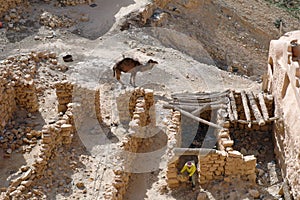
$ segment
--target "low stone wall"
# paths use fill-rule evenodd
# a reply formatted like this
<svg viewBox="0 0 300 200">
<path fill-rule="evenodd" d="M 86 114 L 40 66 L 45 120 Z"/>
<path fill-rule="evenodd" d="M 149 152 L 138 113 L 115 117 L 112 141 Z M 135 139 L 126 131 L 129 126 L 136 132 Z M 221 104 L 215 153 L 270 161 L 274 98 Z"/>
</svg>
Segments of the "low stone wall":
<svg viewBox="0 0 300 200">
<path fill-rule="evenodd" d="M 181 147 L 176 149 L 176 154 L 172 153 L 169 161 L 167 173 L 167 183 L 170 188 L 175 188 L 179 187 L 180 183 L 186 182 L 187 180 L 178 175 L 183 163 L 180 162 L 181 156 L 198 156 L 198 162 L 197 164 L 199 177 L 198 180 L 201 185 L 214 180 L 222 180 L 228 182 L 234 182 L 235 179 L 241 179 L 255 184 L 256 179 L 256 175 L 255 171 L 256 167 L 256 159 L 253 155 L 249 156 L 243 156 L 243 154 L 238 151 L 234 150 L 234 142 L 230 132 L 232 125 L 229 121 L 225 121 L 224 114 L 225 110 L 222 108 L 215 111 L 210 111 L 216 118 L 216 123 L 223 126 L 223 129 L 216 131 L 216 140 L 213 139 L 212 142 L 217 141 L 217 146 L 218 150 L 214 149 L 194 148 L 187 148 L 189 149 L 182 148 L 179 143 L 181 140 L 181 133 L 180 128 L 182 125 L 180 122 L 180 113 L 175 114 L 178 119 L 173 116 L 168 128 L 172 134 L 168 130 L 168 136 L 173 138 L 173 147 L 170 148 L 171 151 L 174 147 Z M 181 149 L 180 154 L 177 151 Z"/>
<path fill-rule="evenodd" d="M 37 157 L 31 166 L 23 166 L 19 169 L 24 173 L 22 175 L 15 179 L 11 181 L 11 183 L 7 189 L 5 199 L 28 199 L 33 197 L 40 198 L 43 196 L 43 192 L 37 189 L 32 189 L 31 187 L 34 183 L 36 181 L 43 177 L 44 173 L 48 166 L 48 161 L 53 157 L 54 153 L 60 146 L 65 145 L 69 145 L 71 144 L 74 131 L 74 127 L 72 119 L 72 116 L 68 116 L 73 112 L 70 109 L 66 114 L 60 117 L 60 119 L 53 124 L 48 125 L 44 125 L 42 132 L 42 147 L 37 155 Z"/>
<path fill-rule="evenodd" d="M 124 152 L 129 152 L 127 156 L 122 155 L 123 159 L 124 159 L 122 163 L 120 163 L 120 169 L 114 170 L 114 174 L 113 181 L 112 185 L 107 185 L 106 190 L 104 195 L 105 199 L 116 200 L 120 200 L 124 197 L 130 178 L 131 174 L 130 172 L 132 168 L 131 164 L 134 162 L 136 153 L 138 152 L 141 145 L 149 144 L 148 138 L 141 137 L 148 132 L 144 129 L 140 128 L 149 124 L 149 118 L 150 120 L 149 111 L 150 107 L 154 104 L 154 98 L 152 90 L 145 90 L 141 88 L 138 88 L 133 91 L 130 99 L 129 106 L 133 110 L 132 115 L 132 119 L 129 124 L 129 134 L 125 137 L 123 139 L 121 146 Z"/>
<path fill-rule="evenodd" d="M 233 182 L 235 178 L 240 179 L 254 183 L 255 183 L 256 179 L 255 169 L 256 165 L 256 158 L 253 156 L 243 156 L 240 152 L 236 151 L 227 151 L 229 152 L 221 151 L 215 151 L 217 152 L 207 154 L 206 156 L 199 156 L 199 164 L 200 168 L 199 179 L 201 184 L 214 180 L 223 180 L 227 182 Z"/>
<path fill-rule="evenodd" d="M 227 151 L 211 150 L 207 151 L 198 149 L 200 150 L 196 153 L 194 155 L 198 156 L 198 161 L 197 165 L 198 169 L 198 180 L 200 184 L 204 184 L 211 181 L 216 180 L 220 180 L 228 182 L 233 182 L 237 179 L 241 179 L 255 184 L 256 179 L 256 175 L 255 171 L 256 167 L 256 159 L 253 155 L 247 156 L 243 156 L 240 152 L 236 151 Z M 183 183 L 187 181 L 178 175 L 180 171 L 179 160 L 181 155 L 174 155 L 172 162 L 169 163 L 167 172 L 168 184 L 169 188 L 175 188 L 179 187 L 180 183 Z"/>
<path fill-rule="evenodd" d="M 45 66 L 50 67 L 58 65 L 50 61 L 56 60 L 56 53 L 46 52 L 33 52 L 26 54 L 21 55 L 11 56 L 4 60 L 0 65 L 0 105 L 1 103 L 0 113 L 2 117 L 0 125 L 0 132 L 4 128 L 6 124 L 12 117 L 13 113 L 17 107 L 22 108 L 31 113 L 38 111 L 39 106 L 38 102 L 36 85 L 34 79 L 38 66 Z"/>
<path fill-rule="evenodd" d="M 58 104 L 58 112 L 66 112 L 67 108 L 67 105 L 72 102 L 73 85 L 70 81 L 64 80 L 65 81 L 57 82 L 55 85 L 57 98 Z"/>
<path fill-rule="evenodd" d="M 2 70 L 1 70 L 0 87 L 0 114 L 1 118 L 0 125 L 0 132 L 2 132 L 8 121 L 13 117 L 13 113 L 16 111 L 15 90 L 12 83 L 11 84 L 8 78 L 8 74 L 6 71 Z"/>
<path fill-rule="evenodd" d="M 167 168 L 167 183 L 170 188 L 175 188 L 179 186 L 179 181 L 177 178 L 178 168 L 177 170 L 178 159 L 175 158 L 174 155 L 173 149 L 176 147 L 180 147 L 181 145 L 181 130 L 180 125 L 181 119 L 181 115 L 179 111 L 173 111 L 172 115 L 171 120 L 168 125 L 166 135 L 167 133 L 168 139 L 168 150 L 169 160 L 170 158 Z"/>
</svg>

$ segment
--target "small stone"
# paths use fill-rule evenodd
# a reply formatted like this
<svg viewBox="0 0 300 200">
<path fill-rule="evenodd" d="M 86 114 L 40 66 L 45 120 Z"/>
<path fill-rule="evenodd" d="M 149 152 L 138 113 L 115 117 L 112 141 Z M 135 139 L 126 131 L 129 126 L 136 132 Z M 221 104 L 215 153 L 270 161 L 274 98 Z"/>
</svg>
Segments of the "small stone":
<svg viewBox="0 0 300 200">
<path fill-rule="evenodd" d="M 85 187 L 84 183 L 82 182 L 77 182 L 76 184 L 77 188 L 82 189 L 86 188 Z"/>
<path fill-rule="evenodd" d="M 260 196 L 260 194 L 258 190 L 254 189 L 251 189 L 248 191 L 250 195 L 254 198 L 259 198 Z"/>
<path fill-rule="evenodd" d="M 241 148 L 240 152 L 244 155 L 248 154 L 247 153 L 247 150 L 245 148 Z"/>
<path fill-rule="evenodd" d="M 28 166 L 22 165 L 24 166 L 20 166 L 22 167 L 20 168 L 22 172 L 24 172 L 28 170 L 29 168 L 29 166 Z"/>
<path fill-rule="evenodd" d="M 23 181 L 22 180 L 21 185 L 27 186 L 25 187 L 29 187 L 32 183 L 34 181 L 31 180 L 27 180 L 29 181 Z"/>
<path fill-rule="evenodd" d="M 10 148 L 5 151 L 9 154 L 11 154 L 12 153 L 12 149 Z"/>
<path fill-rule="evenodd" d="M 206 200 L 207 198 L 207 194 L 203 192 L 200 192 L 197 197 L 197 200 Z"/>
</svg>

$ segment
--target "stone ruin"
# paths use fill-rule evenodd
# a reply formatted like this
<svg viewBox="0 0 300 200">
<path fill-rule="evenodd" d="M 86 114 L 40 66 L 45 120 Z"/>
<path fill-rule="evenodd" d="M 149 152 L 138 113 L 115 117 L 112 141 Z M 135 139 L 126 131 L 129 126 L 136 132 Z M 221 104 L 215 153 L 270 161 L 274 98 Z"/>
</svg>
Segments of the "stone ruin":
<svg viewBox="0 0 300 200">
<path fill-rule="evenodd" d="M 125 152 L 132 152 L 128 155 L 120 155 L 117 167 L 113 169 L 113 177 L 110 183 L 106 183 L 103 199 L 123 199 L 134 169 L 133 163 L 139 158 L 137 153 L 143 152 L 145 147 L 151 147 L 159 138 L 154 137 L 166 136 L 165 148 L 168 164 L 165 170 L 168 187 L 174 189 L 187 183 L 177 174 L 187 160 L 192 159 L 197 160 L 198 172 L 197 186 L 216 180 L 231 182 L 241 180 L 254 184 L 257 178 L 256 171 L 258 153 L 253 150 L 258 146 L 242 143 L 247 132 L 249 137 L 255 137 L 272 141 L 270 134 L 273 130 L 273 126 L 279 118 L 274 113 L 273 95 L 264 93 L 254 94 L 250 91 L 236 91 L 228 90 L 223 92 L 182 94 L 174 94 L 168 105 L 164 105 L 169 120 L 166 125 L 166 131 L 159 132 L 155 131 L 156 123 L 156 107 L 153 90 L 139 88 L 122 90 L 117 95 L 115 104 L 116 113 L 106 113 L 101 101 L 101 86 L 88 87 L 63 78 L 50 87 L 55 89 L 57 105 L 57 119 L 49 121 L 38 130 L 34 129 L 35 125 L 26 124 L 19 128 L 15 129 L 14 113 L 23 109 L 31 119 L 39 109 L 38 99 L 42 90 L 36 82 L 37 70 L 42 66 L 60 71 L 65 67 L 58 64 L 56 54 L 52 52 L 44 52 L 35 52 L 18 56 L 12 56 L 2 62 L 1 91 L 1 112 L 3 117 L 1 123 L 1 147 L 5 153 L 4 157 L 9 157 L 12 152 L 20 149 L 24 152 L 30 152 L 38 143 L 41 147 L 37 153 L 34 162 L 29 165 L 20 167 L 21 175 L 11 181 L 7 187 L 0 190 L 5 193 L 4 198 L 40 198 L 46 196 L 43 191 L 33 187 L 38 181 L 44 177 L 49 165 L 50 160 L 56 155 L 60 147 L 69 148 L 74 137 L 87 120 L 96 119 L 99 123 L 103 123 L 112 129 L 121 124 L 129 130 L 121 139 L 119 148 Z M 206 138 L 204 137 L 209 126 L 213 128 L 213 134 Z M 271 147 L 263 151 L 272 151 Z M 196 125 L 196 129 L 190 129 Z M 30 147 L 22 148 L 29 145 Z"/>
<path fill-rule="evenodd" d="M 197 161 L 198 169 L 198 182 L 200 185 L 215 180 L 222 180 L 228 182 L 233 182 L 241 179 L 252 183 L 256 183 L 256 173 L 257 155 L 252 155 L 250 149 L 246 150 L 247 145 L 239 144 L 243 139 L 245 132 L 255 131 L 257 133 L 261 132 L 266 136 L 271 134 L 273 122 L 279 118 L 273 115 L 273 96 L 262 93 L 254 96 L 252 92 L 239 91 L 227 91 L 222 93 L 205 94 L 186 94 L 174 96 L 174 101 L 170 107 L 180 111 L 174 113 L 172 123 L 167 129 L 177 136 L 173 138 L 173 151 L 168 168 L 167 175 L 169 187 L 176 188 L 188 180 L 182 180 L 178 173 L 186 161 L 192 159 Z M 200 111 L 195 113 L 200 114 L 201 118 L 212 121 L 216 121 L 212 137 L 207 139 L 206 130 L 204 133 L 200 131 L 196 136 L 191 134 L 196 132 L 189 127 L 193 127 L 196 121 L 190 120 L 194 118 L 189 115 L 188 110 Z M 196 138 L 191 145 L 185 143 L 182 139 L 189 137 Z M 191 118 L 185 120 L 183 116 L 180 118 L 180 112 L 183 114 Z M 213 114 L 215 117 L 207 116 L 207 111 Z M 193 119 L 202 122 L 199 118 Z M 206 116 L 201 114 L 206 112 Z M 201 129 L 204 128 L 202 123 Z M 259 137 L 255 135 L 251 137 Z"/>
</svg>

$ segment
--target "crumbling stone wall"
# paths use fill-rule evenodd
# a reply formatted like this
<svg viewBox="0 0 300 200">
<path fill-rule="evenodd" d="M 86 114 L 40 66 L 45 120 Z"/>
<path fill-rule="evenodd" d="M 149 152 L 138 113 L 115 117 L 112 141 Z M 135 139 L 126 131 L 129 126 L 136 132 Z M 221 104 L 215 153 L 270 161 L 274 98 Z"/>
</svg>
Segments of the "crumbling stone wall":
<svg viewBox="0 0 300 200">
<path fill-rule="evenodd" d="M 177 170 L 178 158 L 175 157 L 173 150 L 176 147 L 180 147 L 181 145 L 181 128 L 180 124 L 181 120 L 181 115 L 179 111 L 173 111 L 170 122 L 168 125 L 166 135 L 167 133 L 168 139 L 168 150 L 169 160 L 170 158 L 167 168 L 167 182 L 169 187 L 171 188 L 175 188 L 179 186 L 179 181 L 177 178 L 178 168 Z"/>
<path fill-rule="evenodd" d="M 264 79 L 263 90 L 267 91 L 273 94 L 275 103 L 275 114 L 283 118 L 277 122 L 276 120 L 274 129 L 275 145 L 275 152 L 287 183 L 291 186 L 291 191 L 295 199 L 300 199 L 300 178 L 299 174 L 300 166 L 300 156 L 299 158 L 300 150 L 300 139 L 298 131 L 300 127 L 298 118 L 300 110 L 300 95 L 299 91 L 300 65 L 299 63 L 300 59 L 299 47 L 300 41 L 300 31 L 295 31 L 293 32 L 287 33 L 278 40 L 272 40 L 270 44 L 268 63 L 268 74 L 266 79 Z"/>
<path fill-rule="evenodd" d="M 198 156 L 198 167 L 199 183 L 202 184 L 215 180 L 223 180 L 227 182 L 233 182 L 237 179 L 241 179 L 255 184 L 256 179 L 256 175 L 255 171 L 256 167 L 256 158 L 252 155 L 247 156 L 243 156 L 240 152 L 234 150 L 226 152 L 226 151 L 212 150 L 205 153 L 200 153 Z M 167 172 L 168 184 L 169 188 L 174 188 L 178 187 L 181 182 L 185 182 L 188 181 L 178 176 L 180 168 L 179 163 L 179 155 L 173 157 L 172 162 L 169 163 Z"/>
<path fill-rule="evenodd" d="M 25 0 L 0 0 L 0 17 L 2 17 L 4 13 L 8 11 L 9 9 L 14 8 L 17 6 L 21 5 L 23 3 L 27 1 Z"/>
<path fill-rule="evenodd" d="M 213 140 L 214 144 L 217 140 L 217 149 L 193 148 L 189 148 L 190 152 L 185 153 L 180 151 L 182 155 L 172 153 L 169 161 L 167 173 L 167 183 L 170 188 L 176 188 L 182 183 L 186 182 L 187 180 L 180 176 L 178 174 L 181 167 L 179 162 L 181 156 L 198 156 L 198 161 L 197 165 L 198 167 L 199 183 L 202 184 L 215 180 L 223 180 L 227 182 L 234 182 L 234 180 L 239 179 L 253 183 L 256 181 L 256 175 L 255 171 L 256 167 L 256 159 L 253 155 L 245 156 L 238 151 L 234 150 L 234 141 L 230 133 L 230 127 L 233 126 L 229 121 L 225 121 L 224 114 L 225 110 L 223 108 L 213 111 L 216 118 L 216 123 L 222 125 L 223 129 L 216 131 L 216 140 Z M 180 136 L 180 137 L 173 137 L 173 144 L 178 145 L 181 137 L 180 129 L 181 124 L 180 121 L 180 113 L 176 124 L 172 119 L 170 125 L 174 131 L 174 134 Z M 185 151 L 187 149 L 178 148 L 177 150 Z"/>
<path fill-rule="evenodd" d="M 72 115 L 72 108 L 69 108 L 65 114 L 58 119 L 55 123 L 48 125 L 44 125 L 42 129 L 42 142 L 41 148 L 36 157 L 36 158 L 31 166 L 22 166 L 20 170 L 24 173 L 17 178 L 11 181 L 11 183 L 7 189 L 5 198 L 8 199 L 14 198 L 17 199 L 21 199 L 23 198 L 28 199 L 34 197 L 39 197 L 43 196 L 43 192 L 36 189 L 32 189 L 33 183 L 43 177 L 45 170 L 47 169 L 49 160 L 53 157 L 54 153 L 60 146 L 65 145 L 70 145 L 72 141 L 74 130 L 75 130 Z M 34 192 L 28 192 L 32 190 Z"/>
<path fill-rule="evenodd" d="M 8 73 L 3 68 L 1 71 L 2 78 L 1 76 L 0 81 L 0 114 L 1 118 L 0 125 L 0 131 L 2 132 L 8 121 L 12 118 L 13 114 L 16 110 L 16 106 L 15 95 L 16 97 L 14 86 L 13 88 L 13 84 L 11 84 L 8 78 Z"/>
<path fill-rule="evenodd" d="M 0 71 L 1 75 L 0 80 L 0 86 L 1 92 L 0 99 L 1 107 L 0 109 L 2 118 L 1 119 L 0 130 L 3 130 L 6 124 L 12 117 L 13 112 L 16 111 L 17 106 L 26 110 L 31 113 L 36 112 L 39 108 L 37 95 L 38 91 L 37 91 L 35 82 L 34 78 L 36 75 L 37 68 L 40 66 L 46 65 L 50 67 L 58 65 L 50 61 L 56 58 L 56 54 L 49 52 L 44 52 L 33 52 L 26 54 L 21 55 L 11 56 L 4 60 L 0 65 Z"/>
<path fill-rule="evenodd" d="M 115 169 L 113 177 L 113 185 L 106 185 L 106 187 L 104 195 L 105 199 L 121 200 L 125 194 L 126 190 L 131 174 L 130 172 L 132 167 L 131 164 L 134 162 L 136 153 L 137 153 L 142 145 L 151 145 L 148 138 L 142 136 L 147 134 L 150 130 L 142 129 L 142 127 L 149 125 L 152 119 L 150 116 L 151 109 L 153 113 L 154 98 L 153 91 L 141 88 L 136 88 L 131 94 L 129 103 L 127 98 L 120 101 L 129 105 L 124 108 L 130 108 L 129 111 L 123 110 L 120 113 L 123 117 L 124 113 L 130 114 L 131 118 L 129 125 L 129 134 L 125 137 L 123 139 L 121 146 L 124 152 L 130 152 L 130 153 L 120 156 L 124 159 L 122 163 L 120 163 L 120 169 Z M 124 97 L 124 93 L 120 96 Z"/>
</svg>

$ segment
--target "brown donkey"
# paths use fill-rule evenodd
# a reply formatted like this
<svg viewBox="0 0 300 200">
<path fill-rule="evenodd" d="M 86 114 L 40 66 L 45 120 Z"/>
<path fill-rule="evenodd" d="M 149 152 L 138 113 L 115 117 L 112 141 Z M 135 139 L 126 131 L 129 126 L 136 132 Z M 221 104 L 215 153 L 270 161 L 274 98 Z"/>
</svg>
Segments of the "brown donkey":
<svg viewBox="0 0 300 200">
<path fill-rule="evenodd" d="M 150 70 L 155 66 L 153 65 L 158 64 L 158 62 L 151 59 L 145 64 L 144 65 L 137 61 L 131 58 L 124 58 L 124 59 L 115 64 L 114 68 L 113 66 L 114 75 L 121 84 L 123 84 L 121 80 L 120 81 L 121 73 L 122 72 L 127 73 L 131 73 L 130 80 L 130 84 L 134 86 L 135 86 L 135 79 L 137 72 L 143 72 L 149 70 Z"/>
</svg>

